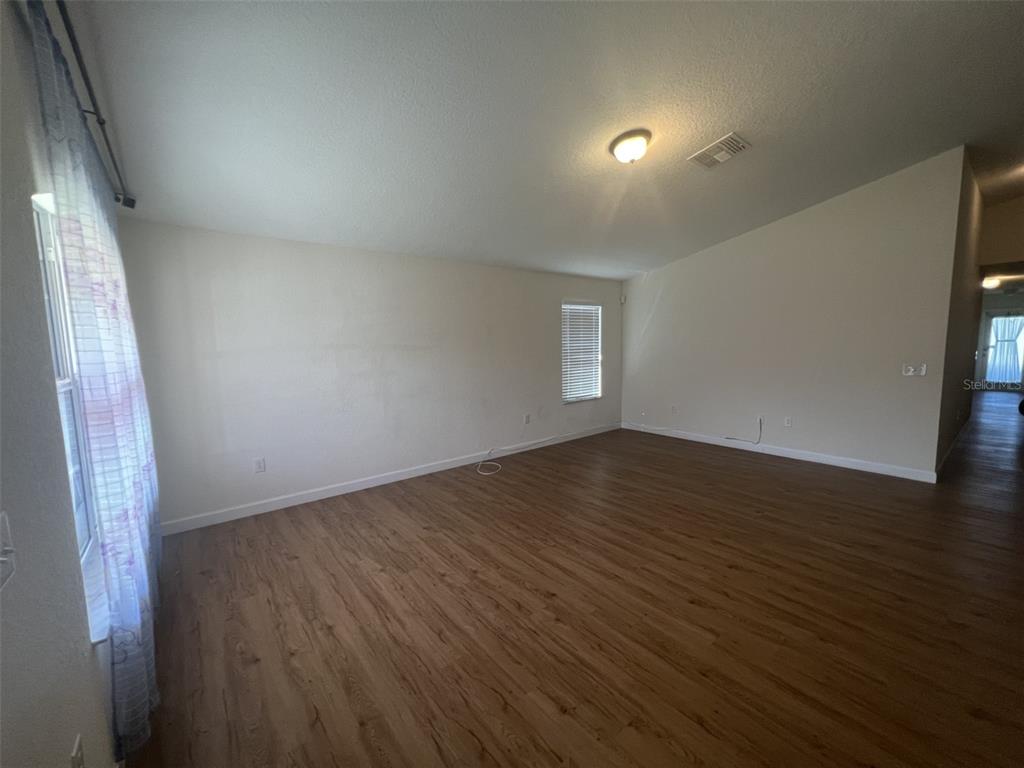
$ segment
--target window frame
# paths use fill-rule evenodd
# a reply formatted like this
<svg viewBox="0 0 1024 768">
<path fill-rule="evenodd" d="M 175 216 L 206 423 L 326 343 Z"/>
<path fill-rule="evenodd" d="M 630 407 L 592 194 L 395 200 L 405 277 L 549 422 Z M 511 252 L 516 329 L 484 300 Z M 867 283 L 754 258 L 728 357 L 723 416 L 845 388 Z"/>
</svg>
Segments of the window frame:
<svg viewBox="0 0 1024 768">
<path fill-rule="evenodd" d="M 563 406 L 603 399 L 603 304 L 590 300 L 580 300 L 568 298 L 563 298 L 560 304 L 560 366 L 561 374 L 560 379 L 562 400 Z M 593 308 L 597 310 L 597 385 L 596 394 L 592 393 L 578 397 L 566 398 L 565 393 L 566 367 L 565 336 L 565 311 L 567 307 Z"/>
<path fill-rule="evenodd" d="M 94 492 L 88 450 L 77 355 L 75 351 L 70 310 L 70 302 L 62 251 L 56 223 L 56 215 L 52 194 L 32 195 L 32 206 L 51 354 L 54 367 L 55 390 L 61 422 L 61 427 L 79 557 L 84 570 L 88 567 L 91 572 L 98 550 Z M 62 397 L 70 393 L 70 411 L 68 415 L 74 430 L 73 441 L 77 454 L 85 517 L 84 524 L 80 526 L 75 473 L 73 458 L 68 450 L 72 442 L 66 425 Z M 83 542 L 79 535 L 79 527 L 85 530 L 86 537 Z"/>
</svg>

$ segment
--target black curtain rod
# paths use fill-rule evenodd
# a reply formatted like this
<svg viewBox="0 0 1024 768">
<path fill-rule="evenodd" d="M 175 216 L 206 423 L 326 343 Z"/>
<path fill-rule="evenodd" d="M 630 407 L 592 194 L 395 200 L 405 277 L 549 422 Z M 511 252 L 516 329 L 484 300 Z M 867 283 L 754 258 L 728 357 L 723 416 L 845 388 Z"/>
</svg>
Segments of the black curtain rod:
<svg viewBox="0 0 1024 768">
<path fill-rule="evenodd" d="M 94 116 L 99 127 L 119 185 L 119 191 L 115 193 L 115 201 L 128 208 L 134 208 L 137 200 L 127 194 L 126 186 L 109 137 L 106 126 L 106 121 L 101 112 L 90 77 L 83 58 L 65 0 L 57 0 L 57 4 L 64 26 L 69 38 L 78 67 L 90 101 L 91 109 L 82 111 Z"/>
</svg>

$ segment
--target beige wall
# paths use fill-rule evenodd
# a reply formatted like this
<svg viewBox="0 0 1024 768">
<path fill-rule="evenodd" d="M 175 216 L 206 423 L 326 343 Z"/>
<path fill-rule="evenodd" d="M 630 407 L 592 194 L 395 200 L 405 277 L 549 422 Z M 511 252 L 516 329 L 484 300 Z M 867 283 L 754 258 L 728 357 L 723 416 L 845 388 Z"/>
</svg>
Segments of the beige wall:
<svg viewBox="0 0 1024 768">
<path fill-rule="evenodd" d="M 66 766 L 77 734 L 81 734 L 88 765 L 105 768 L 113 762 L 108 722 L 107 644 L 90 645 L 43 300 L 30 197 L 47 189 L 42 177 L 40 127 L 27 33 L 18 4 L 2 3 L 2 87 L 0 91 L 0 171 L 2 190 L 0 333 L 0 502 L 9 515 L 17 562 L 17 571 L 0 596 L 0 764 L 14 768 Z"/>
<path fill-rule="evenodd" d="M 623 420 L 674 431 L 677 435 L 722 442 L 725 436 L 756 438 L 758 415 L 766 418 L 762 450 L 854 466 L 927 480 L 934 477 L 948 310 L 964 152 L 960 147 L 627 282 L 624 321 L 624 381 Z M 901 365 L 927 363 L 925 377 L 903 377 Z"/>
<path fill-rule="evenodd" d="M 1024 261 L 1024 195 L 986 208 L 982 230 L 979 261 L 983 265 L 989 265 Z"/>
<path fill-rule="evenodd" d="M 121 221 L 122 246 L 152 415 L 161 489 L 161 517 L 165 532 L 276 508 L 455 462 L 488 449 L 619 425 L 621 398 L 621 283 L 432 259 L 381 254 L 157 224 L 126 218 Z M 604 398 L 563 406 L 560 394 L 560 306 L 563 299 L 598 301 L 604 308 Z M 267 472 L 254 475 L 254 458 L 266 457 Z"/>
<path fill-rule="evenodd" d="M 951 273 L 951 284 L 942 390 L 938 427 L 937 454 L 937 465 L 940 469 L 960 432 L 970 415 L 973 391 L 964 387 L 964 381 L 972 377 L 976 362 L 975 358 L 982 299 L 981 278 L 978 261 L 979 239 L 983 223 L 983 205 L 981 192 L 971 168 L 965 158 L 962 174 L 955 247 Z"/>
</svg>

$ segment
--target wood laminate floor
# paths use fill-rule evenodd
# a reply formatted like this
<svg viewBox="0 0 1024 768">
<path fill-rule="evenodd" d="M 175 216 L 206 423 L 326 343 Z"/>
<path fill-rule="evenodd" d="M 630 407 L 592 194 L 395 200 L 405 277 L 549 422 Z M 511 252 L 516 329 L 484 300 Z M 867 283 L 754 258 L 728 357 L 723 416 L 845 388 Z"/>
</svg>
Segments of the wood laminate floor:
<svg viewBox="0 0 1024 768">
<path fill-rule="evenodd" d="M 1022 479 L 1024 424 L 1012 395 L 979 395 L 971 427 L 948 464 L 948 477 L 936 486 L 627 431 L 612 432 L 503 459 L 504 470 L 487 478 L 466 467 L 166 538 L 157 657 L 163 702 L 156 714 L 154 738 L 132 765 L 217 768 L 260 766 L 723 766 L 963 766 L 1024 766 L 1024 485 Z"/>
</svg>

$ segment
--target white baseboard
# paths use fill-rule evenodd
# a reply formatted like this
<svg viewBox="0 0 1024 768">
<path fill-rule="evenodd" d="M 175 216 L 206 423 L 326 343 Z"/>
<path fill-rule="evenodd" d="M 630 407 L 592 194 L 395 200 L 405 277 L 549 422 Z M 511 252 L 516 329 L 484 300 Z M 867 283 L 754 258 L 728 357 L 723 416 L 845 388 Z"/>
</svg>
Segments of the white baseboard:
<svg viewBox="0 0 1024 768">
<path fill-rule="evenodd" d="M 499 457 L 619 429 L 620 425 L 616 423 L 568 434 L 539 439 L 497 449 L 492 452 L 484 451 L 339 483 L 194 515 L 160 523 L 161 534 L 165 536 L 328 498 L 423 475 L 477 463 L 490 457 Z"/>
<path fill-rule="evenodd" d="M 765 444 L 754 444 L 731 440 L 721 437 L 689 432 L 676 429 L 663 429 L 624 421 L 621 428 L 681 439 L 739 449 L 793 459 L 864 471 L 934 484 L 938 481 L 936 472 L 895 465 L 880 463 Z"/>
</svg>

